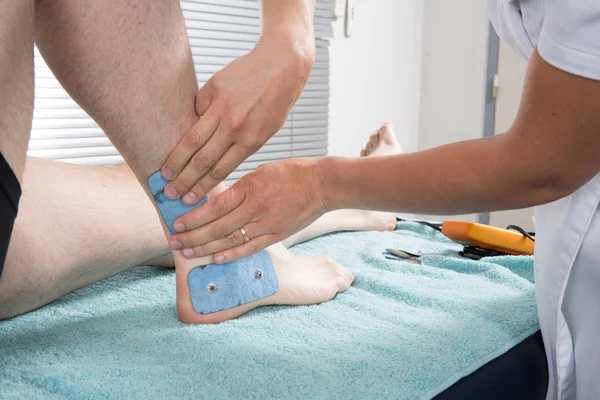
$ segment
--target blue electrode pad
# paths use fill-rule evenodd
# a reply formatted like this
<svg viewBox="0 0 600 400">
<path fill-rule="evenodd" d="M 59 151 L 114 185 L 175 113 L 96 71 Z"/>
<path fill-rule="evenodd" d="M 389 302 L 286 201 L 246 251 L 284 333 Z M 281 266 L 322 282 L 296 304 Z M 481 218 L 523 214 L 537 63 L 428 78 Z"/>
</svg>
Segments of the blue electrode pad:
<svg viewBox="0 0 600 400">
<path fill-rule="evenodd" d="M 194 268 L 188 273 L 188 282 L 193 308 L 200 314 L 207 314 L 235 307 L 242 304 L 246 304 L 274 294 L 278 288 L 278 282 L 270 254 L 263 250 L 255 254 L 233 262 L 222 264 L 211 264 Z M 208 200 L 207 195 L 194 205 L 187 205 L 180 199 L 173 200 L 164 195 L 164 188 L 168 182 L 159 171 L 151 175 L 148 180 L 148 186 L 156 202 L 160 212 L 170 232 L 174 235 L 173 222 L 180 216 L 202 205 Z"/>
</svg>

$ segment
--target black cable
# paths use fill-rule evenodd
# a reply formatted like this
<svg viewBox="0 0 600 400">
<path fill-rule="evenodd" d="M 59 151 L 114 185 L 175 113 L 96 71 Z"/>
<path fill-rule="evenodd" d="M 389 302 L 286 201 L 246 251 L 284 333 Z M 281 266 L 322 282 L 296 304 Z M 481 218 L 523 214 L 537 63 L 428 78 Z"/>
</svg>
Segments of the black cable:
<svg viewBox="0 0 600 400">
<path fill-rule="evenodd" d="M 415 222 L 427 226 L 440 232 L 442 232 L 442 223 L 438 224 L 430 223 L 425 221 L 407 220 L 397 217 L 397 222 Z M 508 230 L 514 230 L 522 234 L 522 235 L 535 242 L 535 232 L 528 232 L 518 226 L 514 225 L 509 225 L 505 228 Z"/>
<path fill-rule="evenodd" d="M 505 228 L 508 230 L 513 230 L 518 232 L 535 243 L 535 237 L 534 239 L 535 233 L 533 232 L 528 232 L 518 226 L 514 225 L 509 225 Z M 442 224 L 436 224 L 423 221 L 407 220 L 397 217 L 397 221 L 402 222 L 415 222 L 429 227 L 442 233 Z"/>
<path fill-rule="evenodd" d="M 437 224 L 431 223 L 425 221 L 407 220 L 397 217 L 397 221 L 400 222 L 415 222 L 429 227 L 440 232 L 442 232 L 442 229 L 441 224 Z"/>
<path fill-rule="evenodd" d="M 416 221 L 419 223 L 423 225 L 427 226 L 440 232 L 442 232 L 442 227 L 439 225 L 431 223 L 424 221 Z"/>
<path fill-rule="evenodd" d="M 483 257 L 500 255 L 504 254 L 493 250 L 484 249 L 480 249 L 474 246 L 466 246 L 459 253 L 461 256 L 473 259 L 478 260 Z M 442 227 L 443 223 L 436 224 L 423 221 L 407 220 L 397 217 L 397 222 L 415 222 L 429 227 L 437 231 L 442 232 Z M 533 242 L 535 242 L 535 233 L 526 231 L 520 227 L 515 225 L 509 225 L 505 228 L 508 230 L 514 230 L 520 233 L 524 236 L 529 239 Z M 456 243 L 464 246 L 464 244 L 453 240 Z"/>
<path fill-rule="evenodd" d="M 534 232 L 533 234 L 526 231 L 520 227 L 515 225 L 509 225 L 505 228 L 508 230 L 513 230 L 517 231 L 532 241 L 535 242 L 535 238 L 533 237 L 535 234 Z"/>
</svg>

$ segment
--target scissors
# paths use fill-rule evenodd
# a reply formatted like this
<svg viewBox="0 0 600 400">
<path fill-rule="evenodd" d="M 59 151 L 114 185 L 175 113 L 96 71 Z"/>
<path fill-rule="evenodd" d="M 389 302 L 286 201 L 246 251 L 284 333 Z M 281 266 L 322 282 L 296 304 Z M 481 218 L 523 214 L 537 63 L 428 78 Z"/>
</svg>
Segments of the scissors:
<svg viewBox="0 0 600 400">
<path fill-rule="evenodd" d="M 402 261 L 419 265 L 422 263 L 419 259 L 421 255 L 408 252 L 407 251 L 390 249 L 386 249 L 386 252 L 382 253 L 385 257 L 387 259 L 399 261 Z"/>
</svg>

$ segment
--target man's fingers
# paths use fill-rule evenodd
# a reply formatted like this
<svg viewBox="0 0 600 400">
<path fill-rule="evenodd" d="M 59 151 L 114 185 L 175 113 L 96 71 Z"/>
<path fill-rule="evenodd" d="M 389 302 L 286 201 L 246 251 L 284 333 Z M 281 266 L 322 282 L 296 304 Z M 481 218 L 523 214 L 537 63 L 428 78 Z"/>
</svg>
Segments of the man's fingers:
<svg viewBox="0 0 600 400">
<path fill-rule="evenodd" d="M 217 185 L 226 179 L 245 159 L 248 155 L 241 146 L 232 145 L 216 164 L 194 185 L 190 191 L 196 199 L 200 199 L 204 196 Z M 184 196 L 184 202 L 186 199 L 185 194 Z"/>
<path fill-rule="evenodd" d="M 165 194 L 171 198 L 176 198 L 187 191 L 195 182 L 195 180 L 189 183 L 182 180 L 179 176 L 182 171 L 199 149 L 207 143 L 219 125 L 219 117 L 215 115 L 207 115 L 204 117 L 200 118 L 188 132 L 182 138 L 171 153 L 163 166 L 161 170 L 164 178 L 170 180 L 176 179 L 175 187 L 171 182 L 165 189 Z M 185 188 L 184 192 L 177 192 L 177 188 Z"/>
<path fill-rule="evenodd" d="M 190 205 L 195 203 L 203 197 L 209 190 L 197 190 L 198 192 L 203 193 L 201 197 L 196 197 L 194 193 L 190 192 L 191 187 L 198 186 L 198 180 L 202 178 L 220 159 L 230 146 L 230 142 L 223 142 L 226 138 L 219 134 L 219 129 L 210 138 L 191 158 L 191 159 L 176 178 L 166 186 L 173 187 L 178 194 L 182 196 L 183 202 Z"/>
<path fill-rule="evenodd" d="M 214 256 L 214 263 L 220 264 L 234 261 L 241 258 L 248 256 L 266 248 L 269 246 L 278 242 L 277 236 L 272 234 L 265 235 L 262 235 L 252 239 L 250 241 L 239 246 L 231 249 L 216 253 Z"/>
<path fill-rule="evenodd" d="M 177 232 L 188 232 L 204 226 L 227 215 L 238 207 L 245 200 L 245 192 L 234 185 L 215 197 L 210 199 L 204 204 L 196 209 L 189 212 L 176 219 L 173 224 L 174 228 Z"/>
</svg>

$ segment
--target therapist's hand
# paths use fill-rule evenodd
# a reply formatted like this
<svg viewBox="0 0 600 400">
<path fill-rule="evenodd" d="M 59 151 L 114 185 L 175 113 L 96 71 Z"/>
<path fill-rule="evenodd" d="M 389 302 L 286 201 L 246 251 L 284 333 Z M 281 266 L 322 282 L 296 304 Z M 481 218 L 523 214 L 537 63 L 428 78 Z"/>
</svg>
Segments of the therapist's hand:
<svg viewBox="0 0 600 400">
<path fill-rule="evenodd" d="M 214 255 L 214 263 L 229 262 L 254 253 L 282 240 L 304 228 L 321 216 L 326 211 L 321 196 L 321 187 L 315 166 L 318 161 L 311 159 L 289 159 L 274 163 L 263 165 L 240 179 L 231 187 L 198 208 L 178 218 L 173 225 L 180 232 L 170 238 L 169 244 L 172 248 L 179 249 L 183 248 L 182 254 L 187 257 L 197 257 L 222 252 Z M 243 226 L 250 240 L 246 244 L 240 230 Z"/>
<path fill-rule="evenodd" d="M 263 146 L 284 124 L 289 112 L 304 88 L 314 62 L 314 41 L 300 44 L 289 40 L 271 36 L 261 40 L 251 52 L 234 61 L 213 76 L 198 92 L 195 103 L 196 112 L 201 118 L 184 136 L 168 158 L 162 169 L 163 177 L 172 181 L 165 187 L 165 194 L 172 199 L 182 197 L 185 203 L 192 204 L 203 197 L 232 172 L 247 158 Z"/>
</svg>

